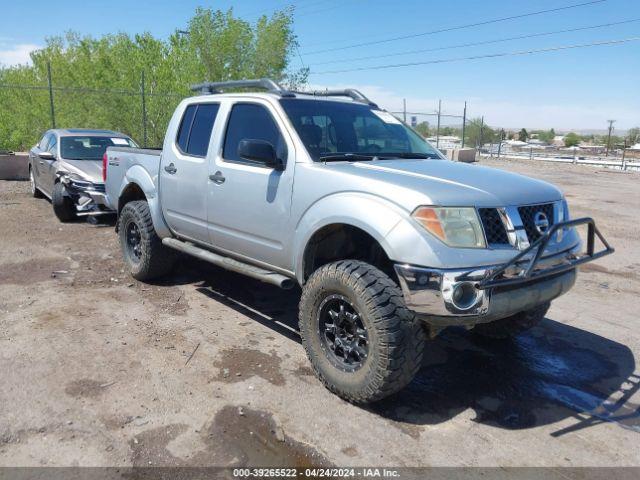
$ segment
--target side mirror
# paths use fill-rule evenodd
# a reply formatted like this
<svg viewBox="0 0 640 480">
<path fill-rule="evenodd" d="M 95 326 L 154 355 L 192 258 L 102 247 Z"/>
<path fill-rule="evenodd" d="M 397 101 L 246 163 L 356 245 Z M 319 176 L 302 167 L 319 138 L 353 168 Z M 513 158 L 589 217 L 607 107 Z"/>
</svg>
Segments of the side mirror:
<svg viewBox="0 0 640 480">
<path fill-rule="evenodd" d="M 55 156 L 50 152 L 46 151 L 44 152 L 40 152 L 38 155 L 41 159 L 46 160 L 55 160 Z"/>
<path fill-rule="evenodd" d="M 271 143 L 261 140 L 251 139 L 242 139 L 238 148 L 238 154 L 241 158 L 262 163 L 269 167 L 279 171 L 284 170 L 284 165 L 281 159 L 277 158 L 277 157 L 274 147 Z"/>
</svg>

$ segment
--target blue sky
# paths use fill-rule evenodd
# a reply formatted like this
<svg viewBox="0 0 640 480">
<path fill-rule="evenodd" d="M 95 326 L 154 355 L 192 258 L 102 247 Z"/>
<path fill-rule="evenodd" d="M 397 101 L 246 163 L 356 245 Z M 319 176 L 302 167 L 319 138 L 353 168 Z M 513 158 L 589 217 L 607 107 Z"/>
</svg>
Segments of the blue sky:
<svg viewBox="0 0 640 480">
<path fill-rule="evenodd" d="M 3 19 L 0 34 L 0 63 L 25 62 L 28 51 L 44 43 L 45 37 L 73 30 L 96 36 L 117 31 L 133 33 L 145 31 L 164 38 L 176 28 L 184 29 L 196 6 L 219 8 L 233 7 L 236 14 L 249 20 L 292 3 L 296 5 L 295 29 L 300 45 L 300 56 L 292 59 L 294 68 L 303 63 L 311 68 L 310 84 L 314 86 L 356 86 L 389 110 L 399 110 L 405 97 L 410 111 L 432 112 L 441 98 L 444 112 L 460 115 L 464 100 L 468 101 L 469 116 L 484 115 L 488 124 L 512 128 L 605 129 L 607 119 L 616 119 L 618 130 L 640 125 L 640 41 L 614 46 L 602 46 L 531 55 L 328 74 L 322 72 L 388 64 L 416 62 L 554 47 L 640 37 L 640 0 L 611 0 L 562 11 L 435 34 L 347 49 L 353 44 L 376 41 L 586 2 L 590 0 L 452 0 L 448 1 L 330 0 L 262 0 L 229 1 L 153 0 L 95 2 L 63 1 L 52 3 L 39 0 L 12 2 L 1 0 Z M 638 21 L 620 25 L 477 46 L 408 54 L 412 50 L 423 50 L 616 22 L 634 19 Z M 384 58 L 359 61 L 348 59 L 387 54 Z M 325 63 L 337 60 L 348 60 L 341 63 Z"/>
</svg>

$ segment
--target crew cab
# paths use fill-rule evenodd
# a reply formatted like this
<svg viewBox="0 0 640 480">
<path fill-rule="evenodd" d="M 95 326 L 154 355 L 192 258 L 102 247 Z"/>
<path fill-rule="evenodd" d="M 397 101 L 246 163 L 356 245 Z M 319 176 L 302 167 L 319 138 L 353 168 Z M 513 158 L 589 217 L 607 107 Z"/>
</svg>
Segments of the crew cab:
<svg viewBox="0 0 640 480">
<path fill-rule="evenodd" d="M 355 90 L 302 93 L 288 91 L 269 79 L 197 84 L 200 95 L 182 100 L 170 121 L 162 151 L 109 147 L 106 154 L 106 193 L 118 215 L 117 228 L 124 258 L 132 276 L 142 281 L 170 273 L 178 251 L 283 288 L 300 285 L 299 327 L 304 348 L 319 379 L 332 391 L 355 404 L 376 401 L 402 389 L 419 369 L 426 341 L 447 326 L 464 326 L 481 335 L 504 338 L 536 325 L 543 318 L 551 302 L 574 286 L 577 265 L 613 252 L 590 218 L 570 219 L 569 208 L 560 190 L 547 183 L 497 169 L 449 161 L 413 130 Z M 586 252 L 575 227 L 587 225 Z M 260 92 L 234 93 L 233 88 L 251 88 Z M 596 252 L 596 238 L 605 246 Z"/>
</svg>

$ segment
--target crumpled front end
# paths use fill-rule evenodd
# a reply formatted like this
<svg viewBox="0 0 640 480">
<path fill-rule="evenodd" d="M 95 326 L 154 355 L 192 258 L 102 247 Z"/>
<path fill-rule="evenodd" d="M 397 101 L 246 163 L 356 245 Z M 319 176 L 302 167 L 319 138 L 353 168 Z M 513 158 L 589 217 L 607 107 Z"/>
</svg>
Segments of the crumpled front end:
<svg viewBox="0 0 640 480">
<path fill-rule="evenodd" d="M 100 182 L 94 182 L 83 179 L 74 174 L 59 173 L 60 181 L 65 187 L 65 192 L 73 201 L 76 207 L 78 216 L 94 216 L 115 213 L 109 206 L 108 200 L 105 191 L 105 184 Z"/>
</svg>

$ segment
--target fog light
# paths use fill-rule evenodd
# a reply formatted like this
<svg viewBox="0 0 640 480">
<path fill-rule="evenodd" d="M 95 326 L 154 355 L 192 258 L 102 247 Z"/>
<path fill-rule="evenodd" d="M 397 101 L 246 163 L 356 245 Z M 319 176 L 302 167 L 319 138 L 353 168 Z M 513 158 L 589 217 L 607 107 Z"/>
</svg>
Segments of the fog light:
<svg viewBox="0 0 640 480">
<path fill-rule="evenodd" d="M 452 302 L 457 309 L 466 310 L 472 308 L 476 304 L 478 296 L 478 291 L 472 282 L 462 282 L 455 286 L 452 293 Z"/>
</svg>

